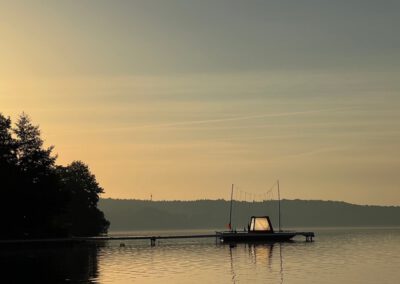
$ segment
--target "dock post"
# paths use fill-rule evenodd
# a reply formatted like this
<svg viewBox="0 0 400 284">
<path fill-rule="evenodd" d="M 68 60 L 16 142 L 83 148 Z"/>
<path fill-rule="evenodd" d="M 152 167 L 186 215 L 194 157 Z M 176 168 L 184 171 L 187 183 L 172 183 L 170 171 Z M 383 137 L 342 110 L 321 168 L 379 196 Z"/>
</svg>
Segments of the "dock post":
<svg viewBox="0 0 400 284">
<path fill-rule="evenodd" d="M 304 236 L 306 237 L 306 242 L 313 242 L 313 236 L 308 234 Z"/>
</svg>

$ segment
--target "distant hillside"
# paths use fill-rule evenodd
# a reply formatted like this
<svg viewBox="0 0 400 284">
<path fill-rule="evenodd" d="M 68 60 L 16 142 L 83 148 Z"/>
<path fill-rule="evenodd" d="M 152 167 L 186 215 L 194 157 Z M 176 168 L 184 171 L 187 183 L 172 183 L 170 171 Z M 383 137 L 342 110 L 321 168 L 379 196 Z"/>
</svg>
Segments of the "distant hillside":
<svg viewBox="0 0 400 284">
<path fill-rule="evenodd" d="M 99 208 L 105 213 L 106 217 L 111 223 L 110 230 L 143 230 L 172 229 L 213 229 L 217 228 L 224 229 L 229 221 L 229 201 L 221 200 L 175 201 L 154 201 L 132 200 L 102 199 L 99 203 Z M 400 226 L 400 206 L 364 206 L 334 201 L 283 200 L 281 203 L 282 219 L 283 228 L 297 227 L 326 226 Z M 246 226 L 250 216 L 255 215 L 269 215 L 276 229 L 278 220 L 278 201 L 269 201 L 265 202 L 233 202 L 233 224 L 236 228 L 241 229 Z"/>
</svg>

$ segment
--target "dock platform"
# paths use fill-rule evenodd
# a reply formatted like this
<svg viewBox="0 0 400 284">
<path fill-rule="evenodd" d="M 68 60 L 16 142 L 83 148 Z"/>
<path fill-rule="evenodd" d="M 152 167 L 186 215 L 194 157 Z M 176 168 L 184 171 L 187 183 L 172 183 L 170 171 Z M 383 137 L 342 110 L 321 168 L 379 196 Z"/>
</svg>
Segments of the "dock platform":
<svg viewBox="0 0 400 284">
<path fill-rule="evenodd" d="M 243 234 L 243 232 L 217 232 L 213 234 L 180 235 L 165 235 L 143 236 L 111 236 L 89 237 L 81 237 L 59 238 L 33 239 L 0 240 L 0 246 L 4 245 L 8 245 L 41 244 L 63 244 L 86 243 L 90 242 L 113 241 L 141 240 L 149 240 L 151 247 L 155 245 L 157 240 L 176 239 L 191 239 L 210 238 L 214 238 L 221 241 L 223 233 L 239 234 Z M 304 236 L 307 242 L 312 241 L 315 236 L 314 232 L 277 232 L 276 234 L 293 234 L 293 236 Z"/>
</svg>

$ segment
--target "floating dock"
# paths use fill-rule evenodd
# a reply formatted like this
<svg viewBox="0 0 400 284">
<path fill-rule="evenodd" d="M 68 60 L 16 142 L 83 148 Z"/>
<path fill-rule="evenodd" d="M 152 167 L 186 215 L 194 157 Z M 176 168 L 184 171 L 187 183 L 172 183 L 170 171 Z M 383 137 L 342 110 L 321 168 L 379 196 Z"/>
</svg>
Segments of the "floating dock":
<svg viewBox="0 0 400 284">
<path fill-rule="evenodd" d="M 227 232 L 217 232 L 214 234 L 207 234 L 185 235 L 165 235 L 143 236 L 111 236 L 89 237 L 82 237 L 60 238 L 34 239 L 26 239 L 4 240 L 0 240 L 0 245 L 8 245 L 41 244 L 62 244 L 85 243 L 90 242 L 113 241 L 142 240 L 149 240 L 151 247 L 155 245 L 157 240 L 176 239 L 191 239 L 210 238 L 214 238 L 217 240 L 221 240 L 223 235 L 222 234 Z M 294 236 L 304 236 L 307 242 L 311 242 L 315 236 L 314 232 L 277 232 L 276 234 L 288 234 L 286 233 L 294 234 Z M 244 232 L 228 232 L 232 235 L 237 234 L 241 234 Z"/>
<path fill-rule="evenodd" d="M 295 237 L 300 235 L 305 237 L 307 242 L 312 241 L 315 236 L 314 232 L 305 232 L 283 231 L 274 232 L 262 231 L 243 231 L 239 232 L 231 231 L 226 231 L 224 232 L 217 232 L 219 238 L 222 242 L 227 243 L 257 243 L 280 242 L 286 242 L 290 241 Z"/>
</svg>

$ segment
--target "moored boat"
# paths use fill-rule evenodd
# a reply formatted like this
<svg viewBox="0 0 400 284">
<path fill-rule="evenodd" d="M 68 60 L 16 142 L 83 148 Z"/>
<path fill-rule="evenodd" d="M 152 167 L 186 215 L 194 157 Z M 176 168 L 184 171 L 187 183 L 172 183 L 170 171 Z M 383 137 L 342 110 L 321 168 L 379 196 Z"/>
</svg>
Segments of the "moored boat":
<svg viewBox="0 0 400 284">
<path fill-rule="evenodd" d="M 272 224 L 268 216 L 252 216 L 247 231 L 236 231 L 232 230 L 228 231 L 217 232 L 217 235 L 220 240 L 225 243 L 238 242 L 280 242 L 289 241 L 300 233 L 288 231 L 281 231 L 275 232 L 273 228 Z M 313 234 L 309 236 L 312 237 L 315 235 Z"/>
<path fill-rule="evenodd" d="M 279 229 L 276 233 L 274 230 L 269 216 L 252 216 L 246 230 L 240 231 L 232 230 L 232 216 L 233 194 L 234 186 L 232 183 L 231 198 L 230 206 L 229 223 L 228 225 L 230 230 L 226 231 L 216 232 L 217 238 L 219 238 L 221 242 L 227 243 L 238 242 L 282 242 L 289 241 L 293 238 L 298 235 L 304 236 L 306 239 L 306 241 L 312 241 L 315 236 L 314 232 L 307 232 L 285 231 L 281 231 L 281 213 L 280 198 L 279 179 L 276 184 L 277 184 L 278 196 L 278 207 L 279 211 L 278 213 L 279 219 L 278 221 Z"/>
</svg>

